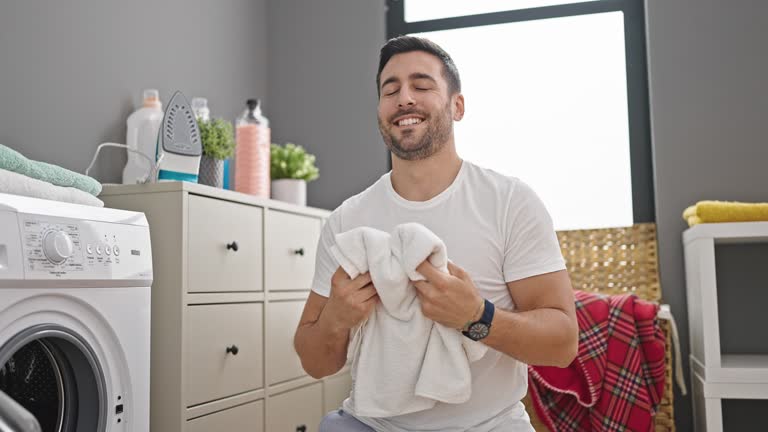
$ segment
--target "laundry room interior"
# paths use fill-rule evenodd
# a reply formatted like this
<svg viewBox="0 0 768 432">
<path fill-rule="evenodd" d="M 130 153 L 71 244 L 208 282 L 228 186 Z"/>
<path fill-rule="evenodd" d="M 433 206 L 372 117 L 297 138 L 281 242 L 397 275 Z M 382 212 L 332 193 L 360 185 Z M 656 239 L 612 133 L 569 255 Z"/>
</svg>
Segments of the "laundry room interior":
<svg viewBox="0 0 768 432">
<path fill-rule="evenodd" d="M 768 313 L 768 55 L 768 3 L 751 0 L 482 0 L 248 0 L 0 1 L 0 432 L 409 431 L 768 431 Z"/>
</svg>

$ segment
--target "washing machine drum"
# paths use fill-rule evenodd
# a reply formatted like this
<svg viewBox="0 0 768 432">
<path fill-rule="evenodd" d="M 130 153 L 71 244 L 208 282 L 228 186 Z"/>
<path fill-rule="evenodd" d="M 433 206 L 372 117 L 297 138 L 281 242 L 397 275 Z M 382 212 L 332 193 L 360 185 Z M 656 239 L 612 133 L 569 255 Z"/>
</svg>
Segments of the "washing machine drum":
<svg viewBox="0 0 768 432">
<path fill-rule="evenodd" d="M 105 430 L 105 383 L 101 368 L 92 350 L 81 338 L 65 329 L 48 326 L 40 326 L 21 333 L 0 347 L 0 389 L 38 419 L 42 432 L 95 432 Z"/>
</svg>

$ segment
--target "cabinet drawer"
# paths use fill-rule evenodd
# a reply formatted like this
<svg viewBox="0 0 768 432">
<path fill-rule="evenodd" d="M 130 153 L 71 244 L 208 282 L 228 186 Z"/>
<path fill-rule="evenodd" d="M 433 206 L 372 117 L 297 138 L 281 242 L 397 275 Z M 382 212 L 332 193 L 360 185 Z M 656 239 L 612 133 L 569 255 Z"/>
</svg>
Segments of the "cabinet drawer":
<svg viewBox="0 0 768 432">
<path fill-rule="evenodd" d="M 256 401 L 211 414 L 191 420 L 187 423 L 186 432 L 210 432 L 214 431 L 225 432 L 264 432 L 264 401 Z"/>
<path fill-rule="evenodd" d="M 323 416 L 322 405 L 322 396 L 321 383 L 311 385 L 268 398 L 267 423 L 267 432 L 317 432 Z"/>
<path fill-rule="evenodd" d="M 263 303 L 243 303 L 237 304 L 194 305 L 187 307 L 187 330 L 185 335 L 186 349 L 185 355 L 186 367 L 186 405 L 191 406 L 263 387 Z"/>
<path fill-rule="evenodd" d="M 193 195 L 189 195 L 188 217 L 189 221 L 188 242 L 188 292 L 260 291 L 263 289 L 262 281 L 263 269 L 263 212 L 262 208 Z"/>
<path fill-rule="evenodd" d="M 266 247 L 266 281 L 268 289 L 272 291 L 289 290 L 310 290 L 313 276 L 314 276 L 315 256 L 322 223 L 320 219 L 307 216 L 303 216 L 277 211 L 269 211 L 267 218 L 267 227 L 268 237 Z"/>
<path fill-rule="evenodd" d="M 327 413 L 328 412 L 339 409 L 342 405 L 343 401 L 349 397 L 352 387 L 352 378 L 349 372 L 327 378 L 323 383 L 324 407 L 323 412 Z"/>
<path fill-rule="evenodd" d="M 269 303 L 267 315 L 266 348 L 268 375 L 268 381 L 270 385 L 301 377 L 306 374 L 296 353 L 293 342 L 295 332 L 298 325 L 305 302 L 305 300 L 293 300 L 289 301 L 274 301 Z"/>
</svg>

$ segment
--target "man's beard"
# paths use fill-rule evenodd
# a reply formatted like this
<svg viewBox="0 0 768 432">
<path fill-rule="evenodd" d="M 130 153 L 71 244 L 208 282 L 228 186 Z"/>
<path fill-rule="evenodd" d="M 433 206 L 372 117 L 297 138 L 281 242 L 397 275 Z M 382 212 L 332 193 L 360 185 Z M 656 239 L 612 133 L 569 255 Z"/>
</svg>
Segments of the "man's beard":
<svg viewBox="0 0 768 432">
<path fill-rule="evenodd" d="M 425 159 L 436 153 L 444 147 L 447 142 L 452 130 L 453 125 L 449 101 L 445 108 L 435 116 L 427 116 L 425 113 L 414 110 L 401 111 L 396 114 L 386 123 L 379 117 L 378 122 L 381 135 L 388 149 L 396 156 L 401 159 L 413 161 Z M 392 124 L 392 119 L 409 114 L 418 114 L 424 117 L 424 120 L 429 122 L 427 129 L 419 141 L 405 148 L 402 144 L 401 140 L 396 137 L 392 129 L 396 127 Z M 402 140 L 406 140 L 416 133 L 412 130 L 411 133 L 402 137 Z"/>
</svg>

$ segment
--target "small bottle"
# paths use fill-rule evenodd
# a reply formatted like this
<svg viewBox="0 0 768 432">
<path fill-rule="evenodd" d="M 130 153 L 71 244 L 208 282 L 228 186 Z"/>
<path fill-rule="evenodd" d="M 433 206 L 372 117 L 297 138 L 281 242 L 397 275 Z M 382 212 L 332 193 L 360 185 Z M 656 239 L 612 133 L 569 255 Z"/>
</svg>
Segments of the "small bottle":
<svg viewBox="0 0 768 432">
<path fill-rule="evenodd" d="M 127 120 L 127 127 L 126 144 L 131 151 L 127 151 L 127 161 L 123 171 L 123 184 L 130 184 L 143 183 L 148 179 L 153 167 L 150 161 L 156 161 L 157 136 L 163 119 L 163 112 L 158 90 L 154 89 L 143 90 L 143 106 L 131 114 Z M 143 157 L 135 152 L 140 152 L 148 158 Z"/>
<path fill-rule="evenodd" d="M 241 192 L 265 198 L 270 198 L 270 158 L 271 136 L 268 119 L 262 115 L 260 101 L 256 99 L 249 99 L 246 103 L 247 107 L 237 119 L 235 125 L 236 148 L 234 173 L 235 177 L 235 190 Z"/>
<path fill-rule="evenodd" d="M 191 107 L 196 118 L 201 121 L 210 121 L 210 111 L 207 105 L 207 99 L 200 97 L 194 97 L 191 101 Z"/>
</svg>

